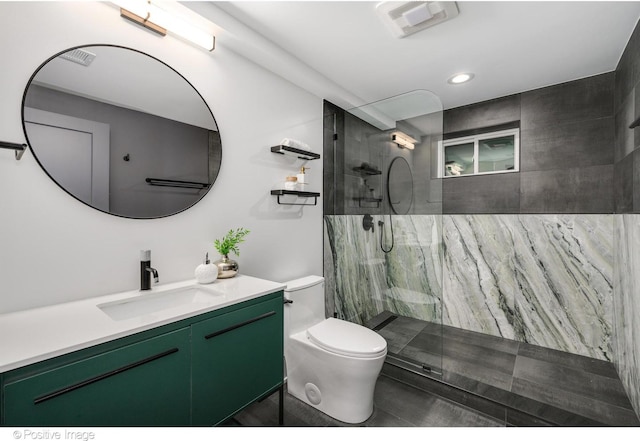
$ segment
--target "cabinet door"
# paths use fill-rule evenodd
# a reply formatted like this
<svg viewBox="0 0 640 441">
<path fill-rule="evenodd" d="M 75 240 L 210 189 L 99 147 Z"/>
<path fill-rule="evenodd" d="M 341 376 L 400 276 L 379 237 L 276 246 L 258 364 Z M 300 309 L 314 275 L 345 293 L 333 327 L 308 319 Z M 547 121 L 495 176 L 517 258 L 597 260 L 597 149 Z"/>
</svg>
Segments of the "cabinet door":
<svg viewBox="0 0 640 441">
<path fill-rule="evenodd" d="M 189 327 L 101 354 L 6 384 L 4 390 L 5 426 L 147 426 L 188 425 L 190 409 L 190 364 Z"/>
<path fill-rule="evenodd" d="M 192 394 L 193 398 L 192 425 L 212 425 L 220 423 L 234 414 L 245 406 L 281 384 L 283 380 L 283 313 L 282 296 L 192 325 Z"/>
</svg>

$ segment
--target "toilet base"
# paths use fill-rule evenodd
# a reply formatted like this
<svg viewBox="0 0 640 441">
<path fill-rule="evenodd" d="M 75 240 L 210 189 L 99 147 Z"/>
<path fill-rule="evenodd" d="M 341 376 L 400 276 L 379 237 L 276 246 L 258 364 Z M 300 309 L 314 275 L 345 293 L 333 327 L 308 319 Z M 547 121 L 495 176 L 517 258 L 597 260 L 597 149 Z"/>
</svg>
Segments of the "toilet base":
<svg viewBox="0 0 640 441">
<path fill-rule="evenodd" d="M 354 358 L 329 352 L 309 342 L 304 332 L 291 336 L 286 346 L 285 355 L 287 370 L 287 387 L 288 393 L 333 418 L 346 423 L 357 424 L 365 421 L 373 414 L 373 399 L 376 381 L 385 360 L 386 352 L 375 358 Z"/>
<path fill-rule="evenodd" d="M 335 411 L 332 406 L 328 406 L 326 402 L 318 402 L 314 404 L 309 398 L 305 391 L 293 390 L 288 390 L 289 394 L 322 412 L 330 417 L 342 422 L 352 424 L 358 424 L 367 420 L 373 414 L 373 400 L 370 405 L 352 407 L 346 412 Z"/>
</svg>

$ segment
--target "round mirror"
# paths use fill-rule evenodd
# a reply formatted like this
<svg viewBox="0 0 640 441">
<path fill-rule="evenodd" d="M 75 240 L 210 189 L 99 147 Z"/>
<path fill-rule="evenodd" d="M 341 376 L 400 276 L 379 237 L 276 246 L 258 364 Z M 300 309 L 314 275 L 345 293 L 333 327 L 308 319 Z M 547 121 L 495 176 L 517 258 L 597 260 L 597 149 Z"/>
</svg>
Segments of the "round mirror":
<svg viewBox="0 0 640 441">
<path fill-rule="evenodd" d="M 396 214 L 407 214 L 411 208 L 413 195 L 413 182 L 411 170 L 409 165 L 405 158 L 401 157 L 396 157 L 391 163 L 389 167 L 387 186 L 389 199 L 391 207 Z"/>
<path fill-rule="evenodd" d="M 221 161 L 221 138 L 214 118 L 204 99 L 185 78 L 168 65 L 146 54 L 127 48 L 109 45 L 79 46 L 55 55 L 44 62 L 31 77 L 24 94 L 22 115 L 25 134 L 33 155 L 48 175 L 70 195 L 92 207 L 110 214 L 130 218 L 158 218 L 178 213 L 197 203 L 208 191 L 217 177 Z"/>
</svg>

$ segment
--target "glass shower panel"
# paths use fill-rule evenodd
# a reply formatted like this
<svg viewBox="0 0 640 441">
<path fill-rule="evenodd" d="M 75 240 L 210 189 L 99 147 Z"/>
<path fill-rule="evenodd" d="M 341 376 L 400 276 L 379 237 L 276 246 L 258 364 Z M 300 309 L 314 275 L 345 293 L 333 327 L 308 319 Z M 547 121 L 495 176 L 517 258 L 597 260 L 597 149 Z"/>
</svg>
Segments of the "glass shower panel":
<svg viewBox="0 0 640 441">
<path fill-rule="evenodd" d="M 333 296 L 335 313 L 340 318 L 369 326 L 387 340 L 389 359 L 436 376 L 442 368 L 442 180 L 437 177 L 439 143 L 442 139 L 442 106 L 438 97 L 428 91 L 419 90 L 345 111 L 338 109 L 334 121 L 338 121 L 332 159 L 335 182 L 343 187 L 343 199 L 335 198 L 333 207 L 325 211 L 325 271 Z"/>
</svg>

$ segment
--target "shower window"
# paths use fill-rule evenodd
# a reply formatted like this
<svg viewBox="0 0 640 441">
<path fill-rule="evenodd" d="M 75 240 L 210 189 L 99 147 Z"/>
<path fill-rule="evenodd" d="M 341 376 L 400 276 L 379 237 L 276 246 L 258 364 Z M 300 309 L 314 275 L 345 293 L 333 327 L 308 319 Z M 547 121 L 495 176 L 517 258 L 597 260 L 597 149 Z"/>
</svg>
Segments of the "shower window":
<svg viewBox="0 0 640 441">
<path fill-rule="evenodd" d="M 440 143 L 440 176 L 445 177 L 514 172 L 519 171 L 519 128 L 480 134 L 471 136 L 445 140 Z"/>
</svg>

